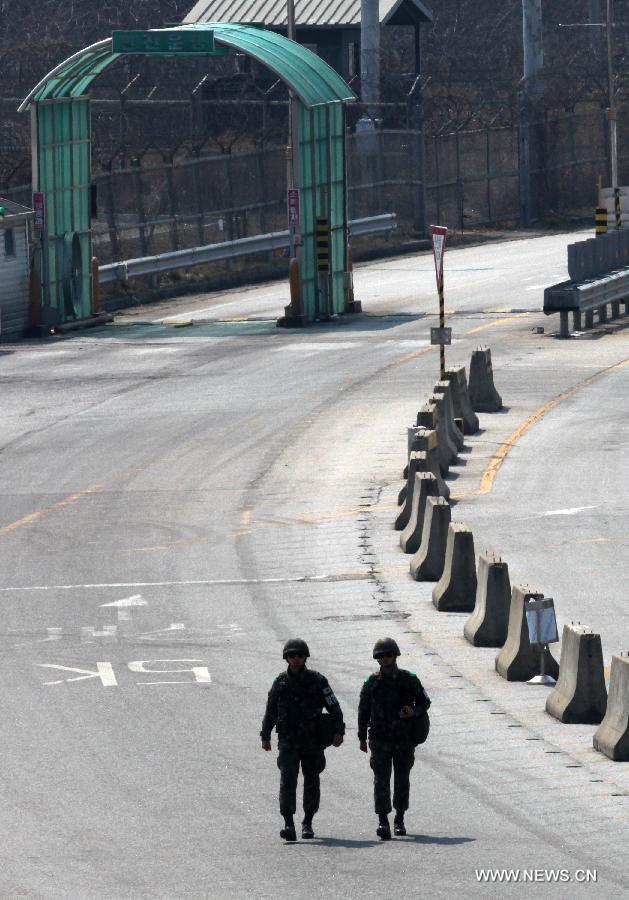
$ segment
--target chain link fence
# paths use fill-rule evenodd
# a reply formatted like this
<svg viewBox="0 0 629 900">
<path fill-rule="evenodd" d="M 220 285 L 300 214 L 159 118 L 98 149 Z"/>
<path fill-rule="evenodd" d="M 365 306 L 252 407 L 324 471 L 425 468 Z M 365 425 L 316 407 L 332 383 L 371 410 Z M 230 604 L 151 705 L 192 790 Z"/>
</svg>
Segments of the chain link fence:
<svg viewBox="0 0 629 900">
<path fill-rule="evenodd" d="M 273 146 L 258 150 L 201 155 L 183 146 L 173 157 L 151 148 L 136 158 L 127 158 L 96 175 L 97 213 L 93 221 L 95 254 L 105 263 L 286 229 L 286 159 L 284 146 Z M 410 129 L 385 129 L 347 136 L 348 207 L 350 220 L 389 212 L 397 214 L 398 232 L 385 240 L 403 245 L 413 237 L 423 236 L 427 223 L 437 222 L 457 231 L 478 226 L 519 225 L 522 171 L 520 147 L 523 131 L 514 126 L 449 133 L 422 139 L 421 131 Z M 590 216 L 597 203 L 597 178 L 608 180 L 607 124 L 603 110 L 587 113 L 549 117 L 528 127 L 532 216 L 539 222 L 558 222 Z M 3 195 L 30 205 L 30 186 L 2 190 Z M 620 183 L 627 183 L 629 172 L 627 154 L 619 154 Z M 619 121 L 619 148 L 629 136 L 629 121 L 623 116 Z"/>
</svg>

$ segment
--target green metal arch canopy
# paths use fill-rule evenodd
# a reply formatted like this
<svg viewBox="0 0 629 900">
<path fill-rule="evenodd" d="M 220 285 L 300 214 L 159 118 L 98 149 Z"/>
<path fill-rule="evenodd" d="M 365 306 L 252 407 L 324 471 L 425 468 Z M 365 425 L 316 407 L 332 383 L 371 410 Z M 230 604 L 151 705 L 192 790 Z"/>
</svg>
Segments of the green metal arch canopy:
<svg viewBox="0 0 629 900">
<path fill-rule="evenodd" d="M 254 27 L 227 23 L 193 23 L 172 28 L 152 30 L 171 32 L 197 30 L 213 31 L 216 43 L 245 53 L 270 69 L 293 91 L 305 107 L 310 108 L 331 103 L 355 101 L 356 96 L 339 74 L 313 52 L 283 36 Z M 87 47 L 73 55 L 53 69 L 32 89 L 19 107 L 19 111 L 25 111 L 36 101 L 82 96 L 94 79 L 111 65 L 121 54 L 113 52 L 111 37 Z"/>
</svg>

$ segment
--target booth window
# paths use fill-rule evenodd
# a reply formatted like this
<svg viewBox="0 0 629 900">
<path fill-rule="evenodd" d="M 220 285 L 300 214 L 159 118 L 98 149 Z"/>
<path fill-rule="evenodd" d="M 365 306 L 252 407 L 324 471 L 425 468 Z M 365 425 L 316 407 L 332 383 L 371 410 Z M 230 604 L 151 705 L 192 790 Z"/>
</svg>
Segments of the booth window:
<svg viewBox="0 0 629 900">
<path fill-rule="evenodd" d="M 15 257 L 15 244 L 14 231 L 11 227 L 4 230 L 4 241 L 5 257 Z"/>
</svg>

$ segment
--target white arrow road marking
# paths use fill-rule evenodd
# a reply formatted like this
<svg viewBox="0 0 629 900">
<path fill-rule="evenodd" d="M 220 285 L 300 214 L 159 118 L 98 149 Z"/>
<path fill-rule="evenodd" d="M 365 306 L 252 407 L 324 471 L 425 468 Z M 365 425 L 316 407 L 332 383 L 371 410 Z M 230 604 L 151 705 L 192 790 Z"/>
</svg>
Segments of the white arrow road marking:
<svg viewBox="0 0 629 900">
<path fill-rule="evenodd" d="M 111 662 L 96 662 L 96 672 L 90 670 L 70 667 L 54 664 L 36 664 L 37 666 L 45 668 L 56 669 L 62 671 L 79 673 L 78 677 L 63 679 L 56 681 L 44 682 L 44 685 L 55 685 L 85 680 L 99 677 L 103 686 L 117 686 L 117 682 Z"/>
<path fill-rule="evenodd" d="M 142 633 L 135 635 L 138 637 L 145 637 L 162 634 L 169 632 L 176 631 L 183 631 L 186 627 L 184 623 L 171 623 L 168 627 L 161 629 L 149 632 Z"/>
<path fill-rule="evenodd" d="M 581 507 L 570 508 L 547 511 L 541 514 L 543 516 L 568 515 L 573 515 L 577 513 L 582 511 L 596 508 L 596 506 L 583 506 Z"/>
<path fill-rule="evenodd" d="M 81 626 L 81 642 L 93 642 L 95 638 L 103 638 L 110 641 L 115 641 L 117 638 L 118 625 L 106 625 L 100 630 L 98 630 L 92 626 Z"/>
<path fill-rule="evenodd" d="M 132 661 L 127 664 L 131 671 L 141 674 L 158 674 L 173 673 L 182 674 L 186 672 L 193 673 L 195 682 L 205 684 L 211 683 L 211 676 L 206 666 L 194 666 L 185 669 L 175 668 L 147 668 L 147 665 L 153 665 L 157 663 L 199 663 L 203 660 L 187 659 L 156 659 L 158 660 L 138 661 Z M 192 682 L 179 680 L 171 681 L 163 681 L 135 682 L 139 685 L 160 684 L 187 684 Z"/>
<path fill-rule="evenodd" d="M 114 607 L 119 609 L 126 608 L 144 606 L 148 605 L 148 601 L 144 600 L 141 594 L 134 594 L 134 595 L 115 601 L 99 605 L 101 608 Z"/>
<path fill-rule="evenodd" d="M 48 627 L 47 630 L 48 635 L 46 638 L 42 638 L 32 641 L 24 642 L 13 645 L 16 648 L 33 645 L 33 644 L 46 642 L 57 641 L 61 640 L 63 636 L 63 629 L 60 627 Z"/>
</svg>

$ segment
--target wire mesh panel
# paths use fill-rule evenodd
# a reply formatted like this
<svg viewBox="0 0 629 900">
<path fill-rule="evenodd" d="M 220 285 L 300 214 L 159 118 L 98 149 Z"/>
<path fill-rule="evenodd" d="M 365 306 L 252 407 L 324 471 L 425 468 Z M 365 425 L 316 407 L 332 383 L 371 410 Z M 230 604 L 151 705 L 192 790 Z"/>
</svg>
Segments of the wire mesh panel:
<svg viewBox="0 0 629 900">
<path fill-rule="evenodd" d="M 89 99 L 84 98 L 38 102 L 32 106 L 36 124 L 38 170 L 35 174 L 35 188 L 45 194 L 46 218 L 42 235 L 43 271 L 42 287 L 44 304 L 57 310 L 61 321 L 89 316 L 91 309 L 90 159 L 90 120 Z"/>
</svg>

